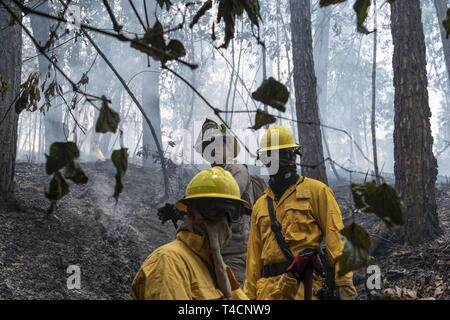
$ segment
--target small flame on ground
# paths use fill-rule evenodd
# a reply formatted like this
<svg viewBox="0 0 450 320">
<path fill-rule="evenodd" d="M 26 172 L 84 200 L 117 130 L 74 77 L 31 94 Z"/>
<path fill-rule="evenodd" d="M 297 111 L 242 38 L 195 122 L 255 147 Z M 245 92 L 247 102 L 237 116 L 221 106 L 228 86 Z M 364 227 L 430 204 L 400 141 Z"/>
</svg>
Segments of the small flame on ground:
<svg viewBox="0 0 450 320">
<path fill-rule="evenodd" d="M 104 155 L 102 151 L 101 150 L 97 144 L 96 149 L 96 155 L 98 160 L 102 161 L 106 161 L 107 159 Z"/>
</svg>

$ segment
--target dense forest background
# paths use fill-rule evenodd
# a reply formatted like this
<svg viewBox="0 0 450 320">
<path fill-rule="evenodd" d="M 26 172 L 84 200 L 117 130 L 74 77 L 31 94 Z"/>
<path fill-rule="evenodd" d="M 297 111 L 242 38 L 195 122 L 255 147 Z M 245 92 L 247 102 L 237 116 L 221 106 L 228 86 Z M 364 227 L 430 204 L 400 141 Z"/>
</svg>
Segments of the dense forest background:
<svg viewBox="0 0 450 320">
<path fill-rule="evenodd" d="M 321 119 L 324 124 L 346 130 L 356 143 L 352 143 L 347 135 L 324 129 L 331 157 L 347 168 L 365 171 L 373 168 L 368 159 L 372 159 L 370 129 L 372 84 L 373 38 L 356 31 L 352 2 L 329 8 L 319 9 L 319 1 L 312 1 L 312 22 L 319 97 L 321 105 Z M 200 66 L 194 71 L 181 65 L 176 67 L 213 105 L 232 110 L 256 110 L 250 95 L 262 81 L 264 71 L 267 77 L 273 76 L 289 87 L 291 94 L 287 105 L 286 118 L 296 119 L 292 64 L 292 52 L 289 3 L 281 0 L 261 2 L 261 13 L 264 23 L 261 28 L 261 35 L 267 46 L 265 64 L 262 58 L 262 50 L 242 21 L 237 22 L 237 34 L 227 50 L 219 50 L 211 45 L 210 25 L 215 16 L 209 15 L 194 29 L 186 28 L 170 33 L 186 45 L 189 59 Z M 163 70 L 156 79 L 147 64 L 147 58 L 136 53 L 128 44 L 115 41 L 104 35 L 95 35 L 94 38 L 141 101 L 153 83 L 157 82 L 161 122 L 162 141 L 165 148 L 173 138 L 172 133 L 179 128 L 190 128 L 195 121 L 203 121 L 206 116 L 215 117 L 187 85 Z M 75 30 L 63 34 L 64 25 L 51 53 L 71 78 L 79 80 L 85 72 L 89 79 L 89 91 L 100 96 L 106 94 L 113 102 L 113 108 L 121 112 L 126 145 L 130 147 L 130 162 L 143 163 L 138 151 L 142 150 L 142 117 L 120 84 L 95 51 Z M 427 71 L 429 86 L 432 131 L 435 142 L 433 149 L 437 155 L 440 177 L 450 176 L 448 140 L 450 132 L 448 98 L 448 77 L 440 28 L 441 24 L 436 15 L 436 8 L 431 0 L 421 2 L 423 13 L 422 18 L 427 49 Z M 378 17 L 377 110 L 377 135 L 380 170 L 386 174 L 393 174 L 394 94 L 392 60 L 393 50 L 390 21 L 390 7 L 385 3 L 380 3 Z M 76 126 L 62 98 L 56 95 L 52 104 L 65 129 L 54 133 L 55 138 L 79 139 L 83 157 L 90 160 L 97 159 L 96 148 L 99 139 L 104 154 L 118 146 L 118 140 L 110 135 L 98 137 L 92 130 L 97 110 L 88 104 L 78 109 L 74 115 L 86 133 Z M 49 113 L 25 113 L 19 118 L 18 161 L 45 161 L 45 115 Z M 94 21 L 97 28 L 111 29 L 111 21 L 101 1 L 80 1 L 81 16 L 88 21 Z M 126 26 L 131 34 L 143 33 L 128 1 L 112 1 L 119 23 Z M 24 33 L 22 83 L 30 73 L 39 69 L 38 53 L 28 37 Z M 227 118 L 233 128 L 246 129 L 253 121 L 253 114 L 231 114 Z M 172 12 L 163 12 L 160 19 L 172 27 L 181 22 L 181 14 L 174 20 Z M 57 1 L 49 6 L 45 1 L 31 1 L 29 5 L 38 9 L 59 10 Z M 56 75 L 63 93 L 71 90 L 70 86 L 60 75 Z M 288 126 L 297 132 L 297 125 L 294 121 L 279 119 L 278 123 Z M 190 20 L 199 8 L 192 6 L 186 11 L 186 20 Z M 368 30 L 373 30 L 372 12 L 367 21 Z M 32 30 L 31 19 L 27 15 L 23 23 Z M 43 38 L 49 37 L 43 27 Z M 153 13 L 156 5 L 149 5 Z M 40 40 L 42 35 L 35 35 Z M 51 27 L 51 23 L 43 19 Z"/>
</svg>

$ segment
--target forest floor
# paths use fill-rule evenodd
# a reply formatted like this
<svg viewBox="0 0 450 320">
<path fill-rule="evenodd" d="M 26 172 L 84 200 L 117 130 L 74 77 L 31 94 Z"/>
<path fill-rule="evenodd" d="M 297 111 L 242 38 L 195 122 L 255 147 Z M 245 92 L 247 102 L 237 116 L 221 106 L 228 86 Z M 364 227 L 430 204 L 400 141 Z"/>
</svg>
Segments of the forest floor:
<svg viewBox="0 0 450 320">
<path fill-rule="evenodd" d="M 372 265 L 377 265 L 381 272 L 381 289 L 368 293 L 365 286 L 367 275 L 365 270 L 355 272 L 354 279 L 360 299 L 367 299 L 370 293 L 373 299 L 412 299 L 441 299 L 446 300 L 450 299 L 450 188 L 449 184 L 437 184 L 437 201 L 439 218 L 442 235 L 432 241 L 416 246 L 401 245 L 396 230 L 389 231 L 382 221 L 373 215 L 363 214 L 357 214 L 353 221 L 364 226 L 371 236 L 373 247 L 373 260 Z M 333 186 L 336 197 L 342 208 L 350 201 L 350 185 Z M 344 219 L 345 224 L 350 223 L 353 217 L 346 215 Z"/>
<path fill-rule="evenodd" d="M 8 208 L 0 208 L 0 299 L 129 299 L 131 282 L 142 261 L 157 247 L 172 240 L 176 234 L 172 223 L 161 225 L 156 215 L 157 196 L 162 194 L 162 178 L 159 170 L 150 171 L 130 164 L 124 180 L 125 187 L 117 205 L 112 197 L 115 170 L 110 162 L 82 164 L 89 178 L 88 184 L 79 186 L 70 183 L 70 193 L 60 201 L 55 216 L 47 216 L 48 202 L 43 195 L 49 181 L 43 165 L 19 163 L 16 168 L 16 192 L 17 204 Z M 450 299 L 449 281 L 450 259 L 450 186 L 440 185 L 438 196 L 439 213 L 444 234 L 436 240 L 414 248 L 396 244 L 394 237 L 384 234 L 384 227 L 371 216 L 360 216 L 357 220 L 363 224 L 378 241 L 375 241 L 375 263 L 381 267 L 384 291 L 377 294 L 385 298 L 415 299 L 420 298 Z M 67 289 L 68 265 L 79 265 L 81 273 L 81 289 L 71 290 Z M 173 200 L 182 194 L 182 189 L 189 178 L 189 174 L 179 174 L 174 172 L 171 181 Z M 344 210 L 349 196 L 349 184 L 334 185 L 336 195 Z M 364 274 L 361 270 L 355 274 L 355 281 L 361 298 L 366 298 Z"/>
</svg>

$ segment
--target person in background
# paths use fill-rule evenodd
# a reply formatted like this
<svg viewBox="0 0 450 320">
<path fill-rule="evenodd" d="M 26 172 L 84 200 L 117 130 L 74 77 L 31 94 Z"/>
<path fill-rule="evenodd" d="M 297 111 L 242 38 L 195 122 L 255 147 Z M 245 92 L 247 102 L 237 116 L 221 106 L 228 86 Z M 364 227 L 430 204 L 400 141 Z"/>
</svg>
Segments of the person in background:
<svg viewBox="0 0 450 320">
<path fill-rule="evenodd" d="M 257 176 L 250 174 L 246 165 L 238 163 L 236 159 L 240 151 L 240 144 L 224 125 L 220 125 L 212 120 L 206 119 L 202 125 L 202 129 L 196 141 L 194 148 L 204 159 L 210 163 L 212 167 L 220 167 L 230 172 L 238 184 L 240 189 L 242 199 L 246 201 L 252 207 L 254 203 L 262 194 L 266 186 L 264 180 Z M 246 263 L 247 243 L 250 223 L 250 219 L 249 215 L 241 215 L 240 219 L 232 223 L 232 236 L 229 244 L 222 249 L 222 253 L 225 263 L 230 266 L 239 281 L 242 285 L 245 277 Z"/>
</svg>

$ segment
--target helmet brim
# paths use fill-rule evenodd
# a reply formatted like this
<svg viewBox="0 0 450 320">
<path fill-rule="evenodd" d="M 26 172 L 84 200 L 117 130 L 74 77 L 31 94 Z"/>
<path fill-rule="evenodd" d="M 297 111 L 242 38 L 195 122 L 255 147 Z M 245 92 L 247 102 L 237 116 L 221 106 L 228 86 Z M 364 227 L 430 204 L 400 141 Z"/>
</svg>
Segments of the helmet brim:
<svg viewBox="0 0 450 320">
<path fill-rule="evenodd" d="M 280 145 L 268 147 L 264 147 L 257 150 L 257 154 L 261 154 L 268 151 L 278 150 L 295 148 L 299 148 L 302 146 L 298 144 L 286 144 L 284 145 Z"/>
<path fill-rule="evenodd" d="M 243 205 L 244 208 L 251 209 L 251 208 L 248 202 L 238 197 L 216 193 L 208 193 L 206 194 L 198 194 L 186 197 L 177 201 L 175 205 L 177 209 L 183 212 L 187 212 L 188 207 L 191 200 L 196 199 L 211 199 L 209 200 L 218 199 L 224 199 L 231 200 L 235 201 L 240 204 Z"/>
</svg>

